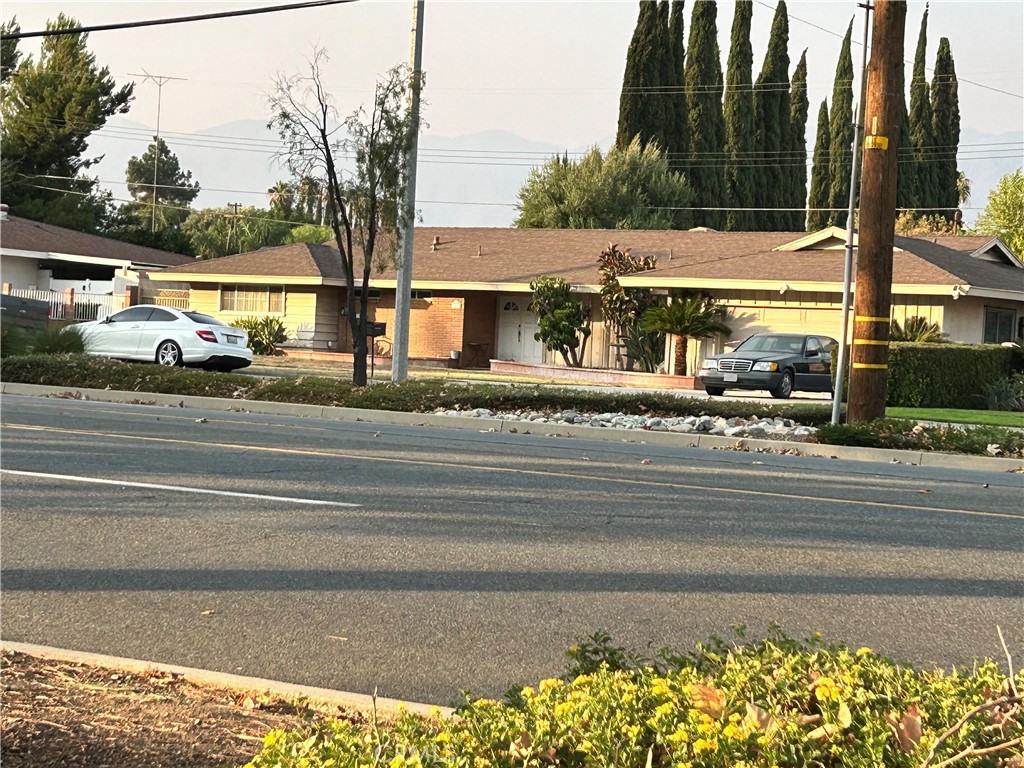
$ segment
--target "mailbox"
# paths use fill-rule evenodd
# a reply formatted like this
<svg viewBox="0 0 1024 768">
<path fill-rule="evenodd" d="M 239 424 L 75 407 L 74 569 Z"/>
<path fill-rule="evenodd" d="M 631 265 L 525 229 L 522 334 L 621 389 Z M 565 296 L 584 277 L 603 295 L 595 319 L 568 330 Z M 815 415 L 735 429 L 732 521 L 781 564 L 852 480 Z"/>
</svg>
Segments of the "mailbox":
<svg viewBox="0 0 1024 768">
<path fill-rule="evenodd" d="M 386 335 L 386 322 L 371 322 L 367 324 L 367 336 L 372 337 L 378 337 Z"/>
</svg>

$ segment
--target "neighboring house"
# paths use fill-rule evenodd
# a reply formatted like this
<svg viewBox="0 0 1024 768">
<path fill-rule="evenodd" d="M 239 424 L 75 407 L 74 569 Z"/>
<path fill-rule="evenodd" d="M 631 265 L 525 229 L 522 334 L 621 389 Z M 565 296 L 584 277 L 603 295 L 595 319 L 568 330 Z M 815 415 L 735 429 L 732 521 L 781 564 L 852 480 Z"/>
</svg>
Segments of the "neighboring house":
<svg viewBox="0 0 1024 768">
<path fill-rule="evenodd" d="M 126 287 L 139 285 L 140 273 L 193 262 L 194 258 L 150 248 L 9 215 L 0 207 L 0 273 L 2 280 L 14 289 L 61 292 L 67 288 L 99 294 L 123 293 Z"/>
<path fill-rule="evenodd" d="M 457 228 L 416 228 L 414 245 L 413 294 L 409 355 L 415 358 L 446 358 L 458 351 L 465 366 L 486 365 L 490 358 L 528 362 L 560 363 L 535 340 L 537 317 L 529 311 L 531 281 L 542 275 L 564 277 L 593 312 L 593 334 L 584 363 L 595 368 L 612 367 L 616 360 L 600 312 L 598 255 L 611 242 L 638 255 L 657 255 L 657 270 L 620 278 L 622 286 L 649 287 L 666 294 L 678 290 L 705 290 L 728 306 L 734 341 L 758 330 L 804 330 L 839 337 L 845 231 L 833 227 L 816 233 L 727 233 L 711 231 L 584 230 Z M 172 281 L 190 284 L 190 306 L 230 321 L 249 315 L 280 315 L 292 338 L 289 346 L 323 350 L 350 351 L 343 272 L 340 258 L 333 246 L 296 244 L 173 267 L 149 277 L 156 285 Z M 1024 316 L 1024 269 L 998 238 L 960 236 L 930 239 L 898 237 L 894 254 L 893 317 L 901 321 L 919 314 L 938 324 L 953 342 L 1000 342 L 1021 333 Z M 389 338 L 393 325 L 396 281 L 394 267 L 374 272 L 369 288 L 373 319 L 387 323 Z M 726 338 L 693 345 L 694 362 L 721 349 Z"/>
</svg>

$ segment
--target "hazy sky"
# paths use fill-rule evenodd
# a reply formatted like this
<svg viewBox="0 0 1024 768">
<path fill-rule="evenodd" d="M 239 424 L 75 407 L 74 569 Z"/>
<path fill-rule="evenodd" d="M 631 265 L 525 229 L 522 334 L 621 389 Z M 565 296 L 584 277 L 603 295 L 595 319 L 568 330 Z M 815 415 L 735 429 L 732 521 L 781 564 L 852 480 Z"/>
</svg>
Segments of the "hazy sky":
<svg viewBox="0 0 1024 768">
<path fill-rule="evenodd" d="M 637 1 L 525 2 L 428 0 L 425 15 L 423 64 L 427 75 L 424 118 L 429 124 L 421 145 L 432 135 L 452 137 L 497 128 L 573 150 L 607 142 L 614 135 L 626 52 L 637 17 Z M 371 99 L 373 78 L 410 57 L 411 1 L 362 2 L 235 19 L 91 34 L 89 46 L 120 83 L 139 72 L 184 78 L 163 85 L 161 131 L 191 132 L 241 119 L 266 118 L 266 93 L 275 74 L 300 72 L 314 45 L 324 46 L 332 57 L 326 77 L 343 115 Z M 928 48 L 929 69 L 941 36 L 949 36 L 959 78 L 962 127 L 994 134 L 1024 129 L 1024 57 L 1021 44 L 1024 9 L 1022 0 L 953 2 L 931 2 Z M 811 2 L 789 2 L 791 65 L 805 47 L 808 51 L 810 111 L 807 140 L 811 149 L 818 104 L 830 93 L 841 37 L 854 17 L 854 62 L 859 74 L 863 16 L 855 1 Z M 62 9 L 87 25 L 212 12 L 274 3 L 156 1 L 140 2 L 24 2 L 3 0 L 2 18 L 16 16 L 25 31 L 41 28 Z M 754 78 L 761 66 L 775 3 L 754 1 Z M 140 83 L 128 118 L 152 126 L 156 123 L 157 87 Z M 908 3 L 906 58 L 912 60 L 924 2 Z M 719 33 L 724 68 L 734 4 L 719 1 Z M 38 40 L 22 42 L 23 51 L 38 50 Z"/>
</svg>

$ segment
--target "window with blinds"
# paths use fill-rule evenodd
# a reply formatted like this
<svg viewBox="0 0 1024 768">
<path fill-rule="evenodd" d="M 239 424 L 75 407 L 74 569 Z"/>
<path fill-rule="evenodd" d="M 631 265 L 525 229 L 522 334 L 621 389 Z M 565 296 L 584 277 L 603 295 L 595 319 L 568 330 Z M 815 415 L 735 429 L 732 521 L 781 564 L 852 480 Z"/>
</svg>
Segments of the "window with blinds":
<svg viewBox="0 0 1024 768">
<path fill-rule="evenodd" d="M 221 287 L 220 302 L 220 310 L 227 312 L 262 314 L 281 314 L 284 310 L 284 287 L 268 286 L 230 286 L 226 285 Z"/>
</svg>

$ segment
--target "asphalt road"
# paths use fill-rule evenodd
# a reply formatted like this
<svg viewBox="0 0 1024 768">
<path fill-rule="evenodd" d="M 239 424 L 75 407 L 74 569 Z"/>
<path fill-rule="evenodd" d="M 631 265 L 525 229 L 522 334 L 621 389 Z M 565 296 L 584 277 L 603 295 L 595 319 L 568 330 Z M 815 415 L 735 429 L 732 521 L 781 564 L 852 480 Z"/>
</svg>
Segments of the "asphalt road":
<svg viewBox="0 0 1024 768">
<path fill-rule="evenodd" d="M 2 399 L 2 528 L 0 534 L 0 630 L 4 639 L 117 655 L 441 704 L 453 702 L 462 688 L 488 696 L 562 671 L 564 648 L 599 628 L 638 651 L 684 650 L 739 621 L 756 637 L 773 621 L 798 638 L 814 632 L 919 664 L 950 667 L 980 655 L 1003 658 L 997 625 L 1015 653 L 1023 650 L 1024 476 L 535 436 L 338 422 L 148 406 L 6 396 Z"/>
</svg>

